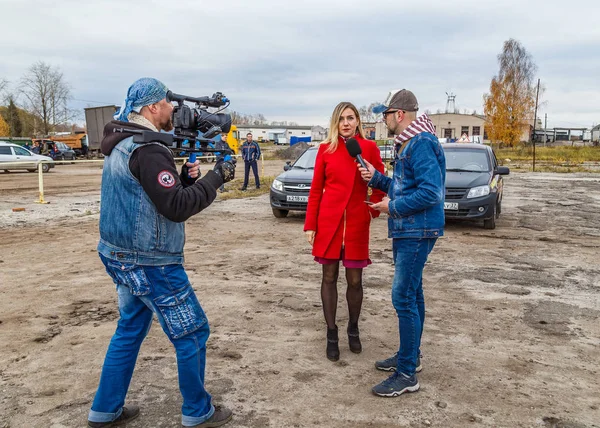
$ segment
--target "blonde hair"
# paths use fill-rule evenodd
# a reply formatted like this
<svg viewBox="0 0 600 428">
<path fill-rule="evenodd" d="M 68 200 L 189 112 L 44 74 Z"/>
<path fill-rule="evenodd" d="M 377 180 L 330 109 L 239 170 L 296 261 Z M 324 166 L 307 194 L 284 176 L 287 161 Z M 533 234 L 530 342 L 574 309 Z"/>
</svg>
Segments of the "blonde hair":
<svg viewBox="0 0 600 428">
<path fill-rule="evenodd" d="M 330 125 L 327 137 L 322 143 L 329 143 L 329 146 L 327 150 L 328 153 L 333 153 L 337 149 L 339 133 L 339 122 L 344 110 L 348 108 L 352 109 L 356 115 L 358 123 L 356 133 L 357 131 L 361 138 L 365 139 L 365 136 L 360 115 L 357 108 L 351 102 L 340 102 L 335 108 L 331 116 Z"/>
</svg>

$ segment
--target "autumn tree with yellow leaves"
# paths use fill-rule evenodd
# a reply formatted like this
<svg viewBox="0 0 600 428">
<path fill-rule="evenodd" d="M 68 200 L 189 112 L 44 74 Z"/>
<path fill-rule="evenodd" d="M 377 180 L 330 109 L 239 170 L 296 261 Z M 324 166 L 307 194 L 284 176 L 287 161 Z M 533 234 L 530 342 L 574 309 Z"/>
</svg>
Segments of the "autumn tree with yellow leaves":
<svg viewBox="0 0 600 428">
<path fill-rule="evenodd" d="M 499 69 L 498 75 L 493 77 L 490 86 L 490 92 L 484 95 L 484 113 L 486 117 L 486 130 L 489 138 L 493 141 L 501 142 L 514 147 L 519 141 L 524 129 L 528 129 L 532 121 L 536 95 L 534 81 L 537 68 L 531 56 L 519 42 L 514 39 L 510 39 L 504 43 L 502 52 L 498 55 Z"/>
<path fill-rule="evenodd" d="M 0 136 L 1 136 L 5 137 L 10 136 L 10 130 L 9 126 L 0 114 Z"/>
</svg>

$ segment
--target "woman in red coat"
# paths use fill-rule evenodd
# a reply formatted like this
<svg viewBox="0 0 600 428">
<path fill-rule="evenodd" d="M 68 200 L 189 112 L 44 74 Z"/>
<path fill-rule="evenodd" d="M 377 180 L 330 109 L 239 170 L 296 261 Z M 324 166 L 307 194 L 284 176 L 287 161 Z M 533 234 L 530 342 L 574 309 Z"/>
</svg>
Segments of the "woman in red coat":
<svg viewBox="0 0 600 428">
<path fill-rule="evenodd" d="M 369 229 L 371 220 L 380 213 L 369 208 L 365 201 L 380 202 L 384 195 L 382 191 L 376 190 L 370 191 L 365 182 L 361 178 L 355 159 L 348 152 L 345 141 L 355 137 L 361 148 L 363 158 L 367 160 L 378 170 L 383 172 L 384 168 L 377 145 L 374 141 L 366 140 L 358 112 L 355 106 L 348 102 L 342 102 L 333 110 L 328 137 L 320 146 L 317 154 L 313 180 L 311 185 L 304 229 L 309 242 L 313 247 L 312 253 L 316 261 L 322 265 L 323 275 L 321 286 L 321 294 L 325 319 L 327 326 L 327 342 L 326 355 L 331 361 L 339 360 L 338 331 L 336 323 L 337 295 L 337 284 L 340 260 L 345 267 L 347 286 L 346 296 L 349 314 L 348 335 L 350 350 L 359 354 L 362 349 L 359 337 L 358 323 L 363 299 L 362 280 L 362 269 L 371 263 L 369 256 Z"/>
</svg>

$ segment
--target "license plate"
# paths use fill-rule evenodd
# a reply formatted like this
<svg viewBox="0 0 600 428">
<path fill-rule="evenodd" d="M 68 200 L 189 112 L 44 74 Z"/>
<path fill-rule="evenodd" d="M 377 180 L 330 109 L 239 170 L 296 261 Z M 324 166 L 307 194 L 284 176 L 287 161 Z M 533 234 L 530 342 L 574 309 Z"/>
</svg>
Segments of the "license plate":
<svg viewBox="0 0 600 428">
<path fill-rule="evenodd" d="M 290 202 L 308 202 L 308 196 L 301 196 L 291 195 L 287 195 L 287 201 Z"/>
<path fill-rule="evenodd" d="M 458 203 L 456 202 L 444 202 L 444 210 L 458 210 Z"/>
</svg>

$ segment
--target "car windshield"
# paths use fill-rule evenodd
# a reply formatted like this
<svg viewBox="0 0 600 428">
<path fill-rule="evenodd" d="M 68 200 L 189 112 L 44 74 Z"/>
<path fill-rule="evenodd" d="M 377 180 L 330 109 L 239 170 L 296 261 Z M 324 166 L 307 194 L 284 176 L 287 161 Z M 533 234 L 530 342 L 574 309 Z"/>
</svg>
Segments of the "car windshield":
<svg viewBox="0 0 600 428">
<path fill-rule="evenodd" d="M 490 169 L 489 159 L 485 150 L 452 149 L 445 148 L 446 168 L 447 171 L 457 171 L 476 172 L 489 171 Z"/>
<path fill-rule="evenodd" d="M 314 149 L 308 149 L 300 156 L 292 166 L 293 168 L 306 169 L 314 169 L 316 157 L 318 150 Z"/>
</svg>

